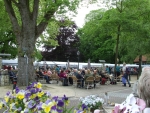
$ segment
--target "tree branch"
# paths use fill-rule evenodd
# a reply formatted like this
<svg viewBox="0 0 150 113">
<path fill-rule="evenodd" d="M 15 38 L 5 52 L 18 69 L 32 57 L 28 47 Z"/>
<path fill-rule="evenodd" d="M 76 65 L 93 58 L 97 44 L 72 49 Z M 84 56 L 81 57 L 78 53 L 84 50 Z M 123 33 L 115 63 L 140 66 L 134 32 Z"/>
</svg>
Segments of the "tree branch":
<svg viewBox="0 0 150 113">
<path fill-rule="evenodd" d="M 19 7 L 19 4 L 14 0 L 12 0 L 13 3 L 18 7 Z"/>
<path fill-rule="evenodd" d="M 20 25 L 19 27 L 18 20 L 17 20 L 13 7 L 12 7 L 12 3 L 11 0 L 4 0 L 5 7 L 7 12 L 8 12 L 8 15 L 9 15 L 12 24 L 13 30 L 16 36 L 20 36 L 20 31 L 21 31 Z M 17 5 L 19 5 L 17 4 Z M 18 7 L 18 6 L 17 7 Z"/>
<path fill-rule="evenodd" d="M 36 25 L 36 21 L 38 14 L 39 4 L 39 0 L 34 0 L 33 8 L 32 17 L 33 22 L 35 22 L 34 24 Z"/>
<path fill-rule="evenodd" d="M 44 16 L 43 20 L 41 21 L 37 27 L 36 38 L 38 38 L 41 33 L 45 30 L 48 24 L 48 22 L 54 14 L 58 8 L 58 7 L 54 9 L 56 10 L 47 11 L 47 12 Z"/>
</svg>

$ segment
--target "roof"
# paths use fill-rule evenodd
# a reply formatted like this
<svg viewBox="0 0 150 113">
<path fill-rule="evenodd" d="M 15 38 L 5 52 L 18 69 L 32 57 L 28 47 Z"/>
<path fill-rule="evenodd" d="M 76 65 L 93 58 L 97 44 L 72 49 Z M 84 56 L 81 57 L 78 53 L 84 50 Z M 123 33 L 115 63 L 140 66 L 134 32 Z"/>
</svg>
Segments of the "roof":
<svg viewBox="0 0 150 113">
<path fill-rule="evenodd" d="M 150 55 L 142 55 L 142 62 L 145 62 L 150 61 Z M 134 61 L 135 62 L 139 62 L 139 56 L 137 56 Z"/>
</svg>

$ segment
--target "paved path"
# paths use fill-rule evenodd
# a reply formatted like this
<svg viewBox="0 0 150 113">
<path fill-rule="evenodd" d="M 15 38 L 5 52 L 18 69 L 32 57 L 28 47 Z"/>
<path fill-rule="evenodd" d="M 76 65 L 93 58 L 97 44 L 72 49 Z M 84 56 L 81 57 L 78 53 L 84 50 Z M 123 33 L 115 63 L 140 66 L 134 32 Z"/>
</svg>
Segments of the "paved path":
<svg viewBox="0 0 150 113">
<path fill-rule="evenodd" d="M 88 89 L 77 88 L 73 86 L 62 86 L 58 84 L 54 83 L 52 84 L 43 84 L 43 89 L 44 91 L 48 91 L 50 92 L 52 96 L 57 96 L 61 97 L 65 94 L 70 99 L 70 103 L 71 103 L 69 107 L 76 106 L 79 104 L 79 99 L 80 97 L 84 97 L 90 95 L 97 95 L 103 98 L 104 98 L 104 93 L 107 92 L 110 98 L 109 99 L 110 103 L 119 103 L 123 102 L 128 95 L 132 92 L 132 86 L 130 87 L 122 87 L 122 83 L 118 83 L 117 85 L 99 85 L 98 83 L 95 89 Z M 12 86 L 0 86 L 0 98 L 3 98 L 5 95 L 7 91 L 12 91 Z M 131 80 L 131 86 L 136 81 L 136 77 L 133 79 L 132 77 Z M 107 113 L 110 113 L 111 109 L 107 106 Z M 21 87 L 20 89 L 24 88 L 25 87 Z"/>
</svg>

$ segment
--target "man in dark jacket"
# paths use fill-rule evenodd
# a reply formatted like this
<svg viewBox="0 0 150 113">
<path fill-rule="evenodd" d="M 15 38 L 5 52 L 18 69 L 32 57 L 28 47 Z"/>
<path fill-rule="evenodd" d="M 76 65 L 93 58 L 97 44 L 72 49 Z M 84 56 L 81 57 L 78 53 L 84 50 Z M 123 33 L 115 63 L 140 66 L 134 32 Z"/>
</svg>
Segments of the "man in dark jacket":
<svg viewBox="0 0 150 113">
<path fill-rule="evenodd" d="M 50 82 L 49 76 L 43 74 L 43 72 L 41 68 L 40 71 L 38 73 L 39 75 L 44 77 L 46 79 L 46 83 L 50 84 L 49 80 Z"/>
<path fill-rule="evenodd" d="M 77 78 L 79 83 L 77 87 L 82 87 L 83 89 L 84 85 L 84 80 L 83 76 L 82 76 L 80 71 L 78 71 L 76 75 L 76 79 Z"/>
</svg>

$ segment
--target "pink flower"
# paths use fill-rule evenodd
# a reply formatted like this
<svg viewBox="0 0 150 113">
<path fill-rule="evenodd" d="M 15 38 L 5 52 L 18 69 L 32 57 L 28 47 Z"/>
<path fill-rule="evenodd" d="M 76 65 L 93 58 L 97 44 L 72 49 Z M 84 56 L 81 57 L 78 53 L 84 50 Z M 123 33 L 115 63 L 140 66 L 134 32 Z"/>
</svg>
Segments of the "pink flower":
<svg viewBox="0 0 150 113">
<path fill-rule="evenodd" d="M 144 100 L 137 98 L 137 105 L 139 106 L 140 110 L 144 110 L 144 109 L 146 106 L 146 104 Z"/>
</svg>

